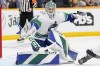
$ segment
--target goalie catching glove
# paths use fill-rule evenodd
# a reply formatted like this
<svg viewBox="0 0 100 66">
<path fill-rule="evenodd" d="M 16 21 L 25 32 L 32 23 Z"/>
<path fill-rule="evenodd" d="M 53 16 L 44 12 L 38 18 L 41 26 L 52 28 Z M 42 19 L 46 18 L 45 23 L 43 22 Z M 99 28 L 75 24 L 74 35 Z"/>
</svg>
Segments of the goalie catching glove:
<svg viewBox="0 0 100 66">
<path fill-rule="evenodd" d="M 77 13 L 74 13 L 72 14 L 76 19 L 87 15 L 85 12 L 77 11 Z"/>
</svg>

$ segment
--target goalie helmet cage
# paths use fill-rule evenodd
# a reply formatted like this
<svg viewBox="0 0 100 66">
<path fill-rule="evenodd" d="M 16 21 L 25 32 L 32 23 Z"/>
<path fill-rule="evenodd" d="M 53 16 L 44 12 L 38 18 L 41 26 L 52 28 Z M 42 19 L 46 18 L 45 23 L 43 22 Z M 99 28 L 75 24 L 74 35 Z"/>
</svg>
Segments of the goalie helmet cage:
<svg viewBox="0 0 100 66">
<path fill-rule="evenodd" d="M 0 5 L 0 59 L 2 56 L 2 26 L 1 15 L 1 3 Z"/>
</svg>

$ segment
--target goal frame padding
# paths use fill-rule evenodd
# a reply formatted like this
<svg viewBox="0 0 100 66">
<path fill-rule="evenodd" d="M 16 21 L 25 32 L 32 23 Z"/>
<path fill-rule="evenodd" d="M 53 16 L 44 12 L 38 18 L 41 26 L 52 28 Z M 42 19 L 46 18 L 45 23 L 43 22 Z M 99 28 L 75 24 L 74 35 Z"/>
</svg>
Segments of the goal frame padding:
<svg viewBox="0 0 100 66">
<path fill-rule="evenodd" d="M 2 56 L 2 25 L 1 14 L 1 4 L 0 6 L 0 59 Z"/>
</svg>

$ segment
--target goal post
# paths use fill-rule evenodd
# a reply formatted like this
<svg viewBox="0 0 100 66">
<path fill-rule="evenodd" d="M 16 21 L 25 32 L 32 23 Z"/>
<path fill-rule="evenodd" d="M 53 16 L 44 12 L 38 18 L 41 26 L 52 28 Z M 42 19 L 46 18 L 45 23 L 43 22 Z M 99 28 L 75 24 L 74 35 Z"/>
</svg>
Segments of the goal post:
<svg viewBox="0 0 100 66">
<path fill-rule="evenodd" d="M 1 3 L 0 5 L 0 59 L 2 56 L 2 25 L 1 14 Z"/>
</svg>

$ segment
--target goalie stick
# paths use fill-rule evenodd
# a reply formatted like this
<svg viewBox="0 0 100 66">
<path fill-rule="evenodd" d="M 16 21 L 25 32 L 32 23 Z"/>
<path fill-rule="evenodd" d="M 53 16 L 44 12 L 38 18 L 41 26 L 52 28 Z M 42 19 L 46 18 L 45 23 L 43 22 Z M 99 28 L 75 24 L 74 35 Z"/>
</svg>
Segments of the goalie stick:
<svg viewBox="0 0 100 66">
<path fill-rule="evenodd" d="M 31 40 L 32 44 L 37 51 L 42 52 L 49 49 L 55 45 L 56 43 L 52 41 L 49 39 L 47 39 L 53 43 L 49 46 L 43 47 L 43 48 L 37 43 L 33 37 L 29 35 L 28 38 L 30 42 Z"/>
<path fill-rule="evenodd" d="M 36 50 L 37 51 L 42 47 L 35 41 L 33 37 L 29 35 L 28 37 L 27 37 Z"/>
</svg>

